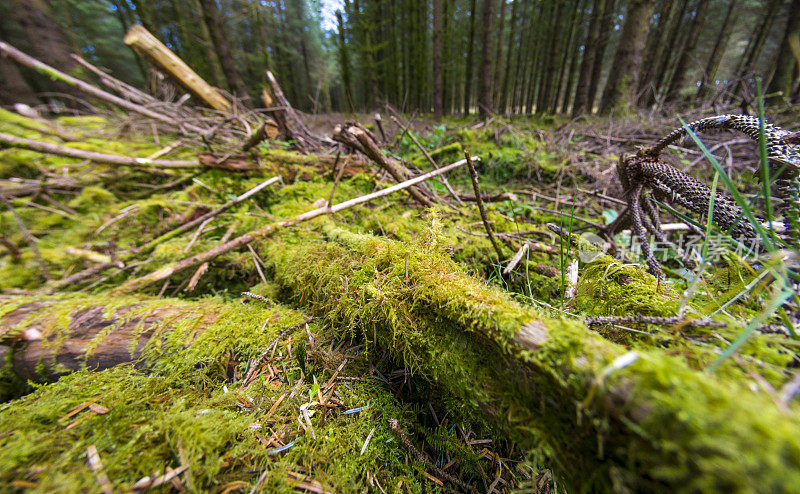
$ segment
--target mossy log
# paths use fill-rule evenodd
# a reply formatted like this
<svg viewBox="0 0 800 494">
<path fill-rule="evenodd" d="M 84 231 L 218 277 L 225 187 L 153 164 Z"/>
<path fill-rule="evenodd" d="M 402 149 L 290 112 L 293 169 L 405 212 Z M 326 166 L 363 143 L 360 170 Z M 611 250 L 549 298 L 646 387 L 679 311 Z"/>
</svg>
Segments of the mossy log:
<svg viewBox="0 0 800 494">
<path fill-rule="evenodd" d="M 436 233 L 416 246 L 344 231 L 327 224 L 327 242 L 300 240 L 293 244 L 269 243 L 264 250 L 276 280 L 295 302 L 340 330 L 359 333 L 390 353 L 416 375 L 431 381 L 445 393 L 442 401 L 466 415 L 486 421 L 523 448 L 545 453 L 555 465 L 555 471 L 570 490 L 701 491 L 791 491 L 800 481 L 800 422 L 797 410 L 783 412 L 766 395 L 756 393 L 728 376 L 693 371 L 679 358 L 654 350 L 631 352 L 598 336 L 579 321 L 547 318 L 535 310 L 515 303 L 508 295 L 469 276 L 439 251 Z"/>
<path fill-rule="evenodd" d="M 49 380 L 80 369 L 102 370 L 130 362 L 142 363 L 143 351 L 156 331 L 167 332 L 181 324 L 186 318 L 194 315 L 196 308 L 185 305 L 161 305 L 141 313 L 144 304 L 136 302 L 120 305 L 78 305 L 64 312 L 57 311 L 59 300 L 54 298 L 44 298 L 18 305 L 0 318 L 0 355 L 5 356 L 13 371 L 19 378 L 35 381 Z M 195 324 L 194 330 L 197 334 L 217 319 L 212 313 L 206 313 Z M 0 302 L 13 302 L 13 298 L 1 297 Z"/>
</svg>

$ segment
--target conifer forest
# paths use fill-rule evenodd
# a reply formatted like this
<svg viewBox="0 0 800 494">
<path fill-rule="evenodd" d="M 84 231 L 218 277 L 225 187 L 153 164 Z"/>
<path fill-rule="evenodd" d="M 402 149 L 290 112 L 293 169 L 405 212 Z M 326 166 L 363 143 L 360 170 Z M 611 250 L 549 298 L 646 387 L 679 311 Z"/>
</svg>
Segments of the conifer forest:
<svg viewBox="0 0 800 494">
<path fill-rule="evenodd" d="M 799 0 L 6 0 L 0 3 L 0 492 L 404 493 L 797 492 L 800 481 L 800 4 Z"/>
</svg>

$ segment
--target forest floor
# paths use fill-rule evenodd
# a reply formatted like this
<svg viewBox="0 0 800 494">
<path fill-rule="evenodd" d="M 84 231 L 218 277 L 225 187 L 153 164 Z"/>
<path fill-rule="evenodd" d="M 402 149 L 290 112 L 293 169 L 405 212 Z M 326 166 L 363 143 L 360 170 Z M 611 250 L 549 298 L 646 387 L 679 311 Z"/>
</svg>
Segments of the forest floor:
<svg viewBox="0 0 800 494">
<path fill-rule="evenodd" d="M 791 399 L 797 387 L 797 335 L 754 331 L 754 323 L 785 322 L 792 331 L 793 308 L 761 321 L 773 301 L 775 259 L 751 258 L 720 245 L 697 270 L 682 266 L 674 251 L 661 250 L 666 279 L 651 276 L 635 250 L 599 253 L 552 231 L 548 223 L 575 234 L 596 234 L 626 207 L 614 166 L 621 155 L 651 144 L 681 123 L 675 118 L 639 116 L 622 119 L 498 118 L 477 125 L 472 119 L 413 120 L 412 131 L 440 167 L 474 155 L 483 194 L 506 194 L 487 205 L 488 222 L 500 242 L 495 250 L 474 202 L 455 202 L 443 181 L 427 181 L 439 201 L 433 208 L 420 208 L 405 190 L 307 222 L 285 226 L 248 244 L 133 292 L 120 290 L 125 283 L 240 236 L 318 208 L 362 196 L 393 184 L 391 177 L 359 161 L 338 173 L 331 155 L 302 155 L 282 141 L 264 141 L 251 153 L 258 169 L 242 172 L 218 169 L 175 170 L 105 165 L 11 148 L 0 149 L 0 183 L 9 203 L 0 216 L 0 341 L 6 364 L 0 376 L 0 485 L 17 490 L 107 492 L 151 486 L 196 491 L 425 492 L 431 490 L 527 491 L 581 490 L 581 486 L 660 488 L 680 482 L 702 489 L 721 485 L 711 472 L 717 467 L 735 483 L 770 463 L 777 469 L 795 457 L 799 413 Z M 0 110 L 1 133 L 86 150 L 144 158 L 167 146 L 175 137 L 125 133 L 115 122 L 93 116 L 33 119 Z M 759 156 L 754 142 L 718 132 L 704 141 L 743 190 L 757 190 Z M 386 118 L 384 150 L 414 170 L 433 169 L 409 136 Z M 233 199 L 275 175 L 282 180 L 196 227 L 166 239 L 141 256 L 136 249 Z M 511 350 L 511 325 L 536 319 L 553 338 L 541 355 Z M 695 146 L 682 142 L 668 151 L 666 159 L 709 185 L 715 172 Z M 586 326 L 587 317 L 654 316 L 715 321 L 715 327 L 632 323 Z M 95 371 L 92 356 L 116 334 L 135 362 Z M 307 116 L 311 131 L 325 136 L 351 115 Z M 108 261 L 120 265 L 54 290 L 51 282 Z M 463 166 L 444 175 L 458 195 L 474 194 L 469 172 Z M 794 442 L 738 459 L 744 444 L 767 445 L 773 436 Z M 705 449 L 733 459 L 711 466 L 683 453 Z M 182 145 L 168 158 L 193 160 L 202 149 Z M 675 415 L 687 430 L 659 431 L 659 420 Z M 54 358 L 82 339 L 70 361 Z M 614 238 L 621 247 L 632 243 L 627 229 Z M 628 380 L 616 387 L 604 388 L 618 373 Z M 644 409 L 618 403 L 643 397 Z M 370 115 L 357 118 L 380 136 Z M 577 266 L 577 283 L 570 283 L 570 264 Z M 719 434 L 707 443 L 690 435 Z M 778 112 L 778 124 L 796 118 Z M 743 336 L 735 353 L 725 351 Z M 657 463 L 672 454 L 676 464 Z"/>
</svg>

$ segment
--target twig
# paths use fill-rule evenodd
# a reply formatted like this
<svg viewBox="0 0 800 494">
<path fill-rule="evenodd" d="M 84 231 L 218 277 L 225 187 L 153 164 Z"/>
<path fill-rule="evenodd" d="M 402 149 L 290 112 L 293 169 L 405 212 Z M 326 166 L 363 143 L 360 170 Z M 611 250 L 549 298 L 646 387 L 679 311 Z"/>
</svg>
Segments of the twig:
<svg viewBox="0 0 800 494">
<path fill-rule="evenodd" d="M 59 80 L 88 94 L 121 107 L 178 128 L 182 125 L 194 132 L 202 132 L 203 130 L 190 124 L 180 123 L 164 115 L 116 96 L 69 75 L 63 73 L 54 68 L 35 59 L 18 50 L 7 43 L 0 41 L 0 52 L 16 62 L 45 74 L 54 79 Z"/>
<path fill-rule="evenodd" d="M 36 245 L 36 241 L 25 226 L 17 212 L 3 194 L 0 194 L 0 200 L 12 214 L 18 227 L 25 238 L 28 245 L 31 249 L 38 264 L 46 280 L 52 280 L 51 275 L 44 262 Z"/>
<path fill-rule="evenodd" d="M 439 168 L 437 163 L 422 145 L 415 136 L 415 135 L 399 122 L 400 121 L 391 114 L 390 117 L 401 129 L 408 134 L 412 141 L 418 148 L 433 167 L 435 169 Z M 446 178 L 442 178 L 442 182 L 445 186 L 450 194 L 455 198 L 459 205 L 463 206 L 463 202 L 459 195 L 452 188 Z"/>
<path fill-rule="evenodd" d="M 714 327 L 718 328 L 725 327 L 726 323 L 715 321 L 696 319 L 687 319 L 678 316 L 668 317 L 654 316 L 635 315 L 631 316 L 603 316 L 589 317 L 585 319 L 585 323 L 590 326 L 594 325 L 617 324 L 650 324 L 666 326 L 681 325 L 695 327 Z"/>
<path fill-rule="evenodd" d="M 9 252 L 13 259 L 17 262 L 20 260 L 21 256 L 20 250 L 10 241 L 4 236 L 0 234 L 0 244 L 4 246 Z"/>
<path fill-rule="evenodd" d="M 201 264 L 228 252 L 246 245 L 259 238 L 271 236 L 277 231 L 283 228 L 297 225 L 323 215 L 332 214 L 378 198 L 386 196 L 464 165 L 466 160 L 457 162 L 382 190 L 331 206 L 326 205 L 299 215 L 291 219 L 274 223 L 236 238 L 209 250 L 184 259 L 141 277 L 128 281 L 116 289 L 116 293 L 126 293 L 135 291 L 168 278 L 173 275 L 184 270 Z"/>
<path fill-rule="evenodd" d="M 275 345 L 290 334 L 299 328 L 313 321 L 314 317 L 307 317 L 306 319 L 280 332 L 259 356 L 253 359 L 248 366 L 248 371 L 242 380 L 242 388 L 248 383 L 256 369 L 264 358 L 267 356 Z"/>
<path fill-rule="evenodd" d="M 529 243 L 524 243 L 511 260 L 507 266 L 503 271 L 503 274 L 506 275 L 513 271 L 529 249 Z"/>
<path fill-rule="evenodd" d="M 198 161 L 184 160 L 151 160 L 147 158 L 140 158 L 121 156 L 82 150 L 10 135 L 0 132 L 0 143 L 12 147 L 34 151 L 42 153 L 90 161 L 95 163 L 110 164 L 125 166 L 173 168 L 194 168 L 202 166 Z"/>
<path fill-rule="evenodd" d="M 100 488 L 104 494 L 111 494 L 113 491 L 113 487 L 107 475 L 103 470 L 103 466 L 98 453 L 96 446 L 92 444 L 87 447 L 86 456 L 87 454 L 87 462 L 91 471 L 94 473 Z"/>
<path fill-rule="evenodd" d="M 502 262 L 504 256 L 500 247 L 495 238 L 491 229 L 482 199 L 481 193 L 479 187 L 477 173 L 472 163 L 471 157 L 468 151 L 466 149 L 464 153 L 475 193 L 477 205 L 488 236 L 498 256 L 498 261 Z"/>
<path fill-rule="evenodd" d="M 437 474 L 441 476 L 451 483 L 456 485 L 466 492 L 473 492 L 473 489 L 465 483 L 439 468 L 425 455 L 419 451 L 407 437 L 400 427 L 397 419 L 389 417 L 388 422 L 391 429 L 398 436 L 400 440 L 409 450 L 414 456 L 434 470 Z"/>
</svg>

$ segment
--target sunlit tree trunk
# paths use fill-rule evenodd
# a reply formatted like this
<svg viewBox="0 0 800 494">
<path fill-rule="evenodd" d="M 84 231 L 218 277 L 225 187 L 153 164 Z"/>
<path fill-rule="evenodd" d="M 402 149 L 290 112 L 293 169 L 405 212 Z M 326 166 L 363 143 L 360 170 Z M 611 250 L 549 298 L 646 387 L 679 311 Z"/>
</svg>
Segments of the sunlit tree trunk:
<svg viewBox="0 0 800 494">
<path fill-rule="evenodd" d="M 642 58 L 649 22 L 653 8 L 653 0 L 631 0 L 627 8 L 623 30 L 611 70 L 608 82 L 604 91 L 600 106 L 601 113 L 607 113 L 613 110 L 622 110 L 632 105 L 636 86 L 636 78 L 641 66 Z"/>
<path fill-rule="evenodd" d="M 199 0 L 203 10 L 203 20 L 207 26 L 224 74 L 232 93 L 238 98 L 241 98 L 245 104 L 251 105 L 249 94 L 239 71 L 236 66 L 230 46 L 229 39 L 222 21 L 216 0 Z"/>
</svg>

